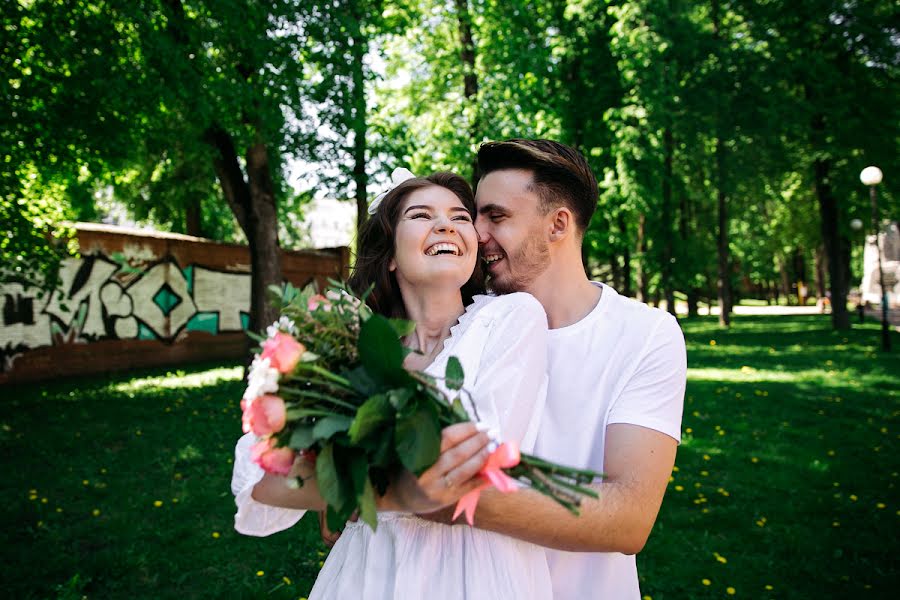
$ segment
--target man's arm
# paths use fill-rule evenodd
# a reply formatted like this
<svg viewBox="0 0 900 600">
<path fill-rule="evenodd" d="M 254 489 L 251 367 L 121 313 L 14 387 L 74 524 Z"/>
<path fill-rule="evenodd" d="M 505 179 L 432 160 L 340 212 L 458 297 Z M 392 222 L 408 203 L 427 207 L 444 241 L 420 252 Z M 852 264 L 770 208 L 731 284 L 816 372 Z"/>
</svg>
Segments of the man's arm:
<svg viewBox="0 0 900 600">
<path fill-rule="evenodd" d="M 599 499 L 585 498 L 581 505 L 581 515 L 576 517 L 554 501 L 535 491 L 526 489 L 504 495 L 491 488 L 482 493 L 475 515 L 475 526 L 551 548 L 572 551 L 638 553 L 645 545 L 657 516 L 675 459 L 677 442 L 668 435 L 636 425 L 612 424 L 606 428 L 604 482 L 594 488 L 601 494 Z M 449 522 L 449 515 L 444 510 L 429 517 L 434 519 Z"/>
</svg>

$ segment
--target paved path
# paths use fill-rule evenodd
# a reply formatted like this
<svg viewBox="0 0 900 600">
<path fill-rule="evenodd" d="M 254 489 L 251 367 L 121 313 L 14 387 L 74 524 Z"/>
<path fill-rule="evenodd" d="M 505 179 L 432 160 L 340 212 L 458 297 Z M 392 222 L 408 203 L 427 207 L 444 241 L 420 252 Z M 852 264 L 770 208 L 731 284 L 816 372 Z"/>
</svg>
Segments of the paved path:
<svg viewBox="0 0 900 600">
<path fill-rule="evenodd" d="M 737 315 L 753 315 L 786 316 L 809 315 L 822 314 L 816 306 L 802 306 L 763 305 L 759 306 L 735 306 L 732 312 Z M 889 323 L 900 333 L 900 308 L 889 309 L 888 316 Z M 867 307 L 865 314 L 867 320 L 880 322 L 882 317 L 880 307 Z M 700 315 L 719 315 L 719 310 L 717 306 L 713 306 L 709 311 L 705 306 L 700 308 Z M 687 315 L 687 304 L 682 302 L 676 302 L 676 310 L 679 316 Z M 858 315 L 855 311 L 851 311 L 851 324 L 858 323 Z M 665 309 L 664 301 L 660 307 Z"/>
</svg>

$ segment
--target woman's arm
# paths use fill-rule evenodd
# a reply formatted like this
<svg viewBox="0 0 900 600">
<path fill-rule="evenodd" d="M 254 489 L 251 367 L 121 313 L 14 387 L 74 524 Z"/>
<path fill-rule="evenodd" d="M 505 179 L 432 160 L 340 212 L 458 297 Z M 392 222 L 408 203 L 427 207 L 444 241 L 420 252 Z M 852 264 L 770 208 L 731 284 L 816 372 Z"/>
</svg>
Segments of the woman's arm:
<svg viewBox="0 0 900 600">
<path fill-rule="evenodd" d="M 266 476 L 265 472 L 250 459 L 250 448 L 258 440 L 252 433 L 248 433 L 238 440 L 236 447 L 231 486 L 237 508 L 235 516 L 235 529 L 240 533 L 253 536 L 266 536 L 287 529 L 296 524 L 306 511 L 269 505 L 254 498 L 254 489 Z"/>
</svg>

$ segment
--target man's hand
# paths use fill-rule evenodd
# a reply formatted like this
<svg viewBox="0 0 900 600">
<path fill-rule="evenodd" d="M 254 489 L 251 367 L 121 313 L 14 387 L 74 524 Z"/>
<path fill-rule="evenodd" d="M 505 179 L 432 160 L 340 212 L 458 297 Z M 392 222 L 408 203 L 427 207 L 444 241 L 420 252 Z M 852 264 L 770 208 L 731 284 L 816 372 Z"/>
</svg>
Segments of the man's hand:
<svg viewBox="0 0 900 600">
<path fill-rule="evenodd" d="M 489 455 L 489 436 L 477 429 L 474 423 L 468 422 L 449 426 L 442 431 L 441 453 L 435 464 L 417 477 L 406 470 L 391 482 L 386 494 L 379 502 L 379 510 L 398 510 L 416 513 L 430 513 L 453 504 L 466 494 L 482 484 L 483 480 L 477 476 Z"/>
</svg>

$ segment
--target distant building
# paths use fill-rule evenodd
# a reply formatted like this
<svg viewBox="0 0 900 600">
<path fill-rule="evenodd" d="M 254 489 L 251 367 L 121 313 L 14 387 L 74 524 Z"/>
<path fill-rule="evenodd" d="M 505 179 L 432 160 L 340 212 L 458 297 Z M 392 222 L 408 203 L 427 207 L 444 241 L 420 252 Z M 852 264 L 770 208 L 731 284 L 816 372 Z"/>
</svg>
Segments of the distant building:
<svg viewBox="0 0 900 600">
<path fill-rule="evenodd" d="M 862 299 L 863 303 L 881 304 L 882 296 L 879 275 L 878 253 L 880 248 L 882 255 L 882 266 L 885 285 L 888 297 L 888 306 L 893 307 L 900 305 L 900 230 L 896 221 L 883 226 L 879 236 L 880 247 L 876 245 L 876 239 L 874 235 L 867 236 L 864 257 L 864 272 L 861 287 Z"/>
<path fill-rule="evenodd" d="M 304 216 L 308 226 L 312 248 L 332 248 L 342 246 L 350 246 L 355 236 L 356 206 L 352 201 L 343 201 L 327 198 L 315 199 Z"/>
</svg>

